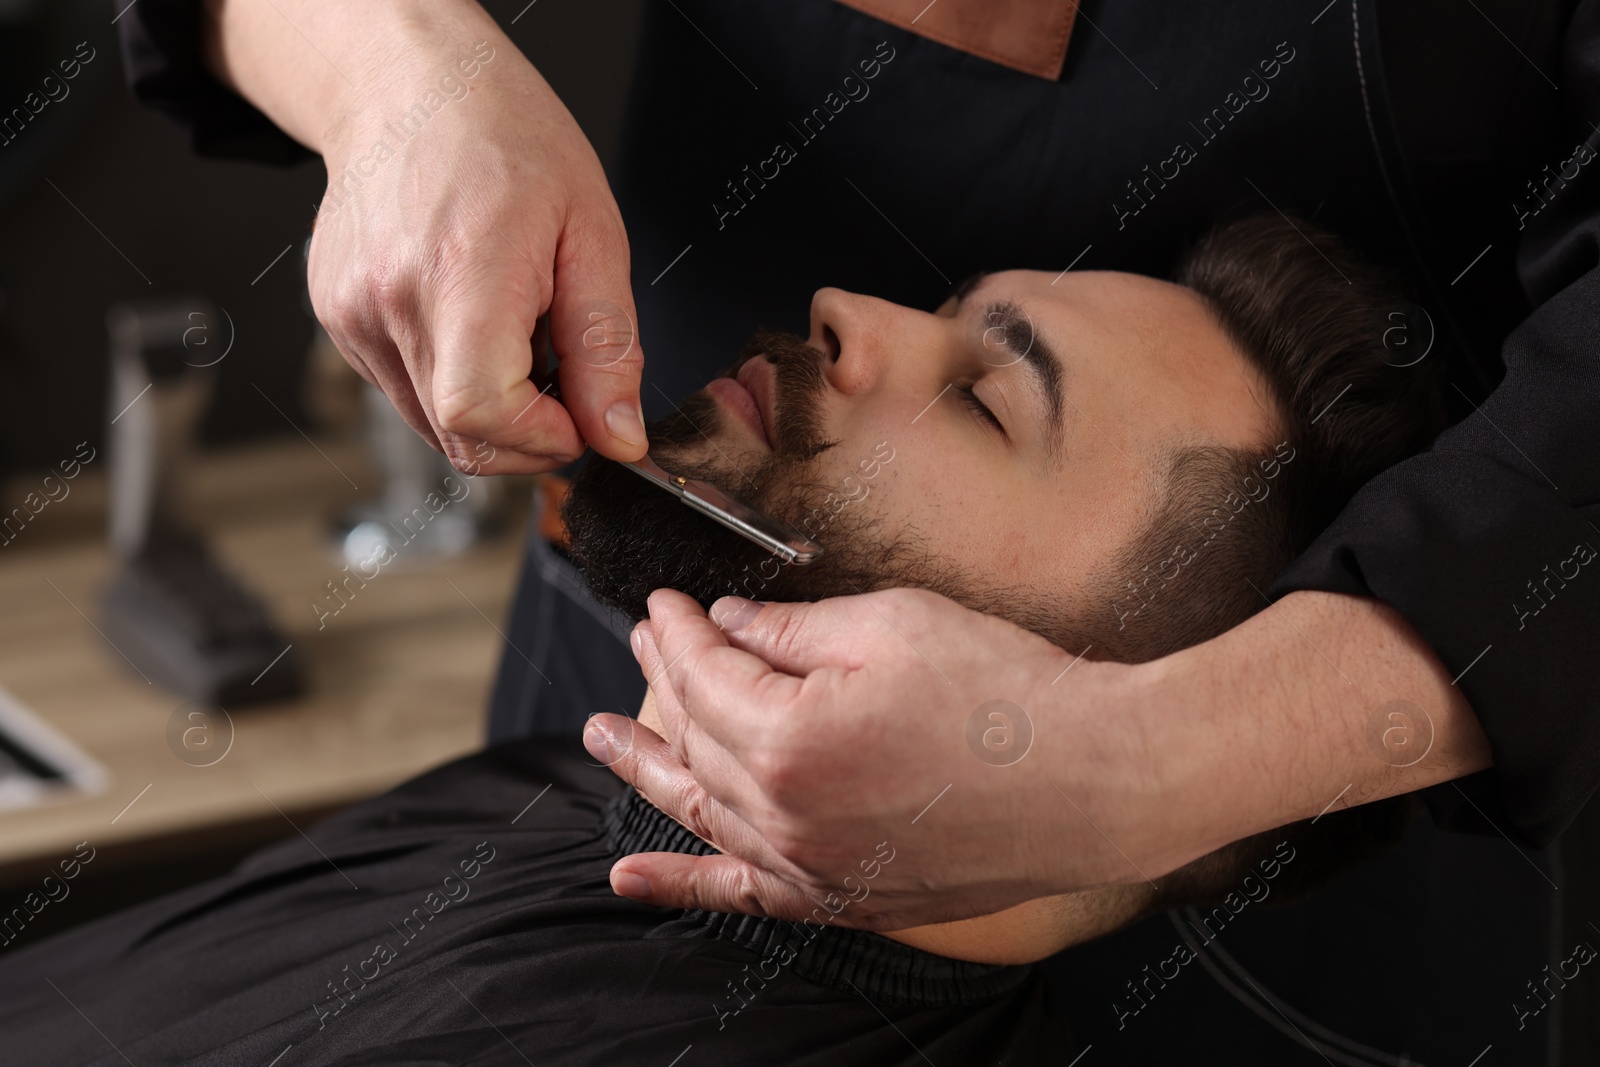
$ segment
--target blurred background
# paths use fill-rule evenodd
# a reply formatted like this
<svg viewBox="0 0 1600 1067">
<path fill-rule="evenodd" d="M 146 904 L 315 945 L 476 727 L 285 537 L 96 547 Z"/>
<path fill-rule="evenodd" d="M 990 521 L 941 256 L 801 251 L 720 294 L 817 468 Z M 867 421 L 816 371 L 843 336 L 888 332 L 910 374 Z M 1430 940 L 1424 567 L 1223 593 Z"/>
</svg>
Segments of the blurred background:
<svg viewBox="0 0 1600 1067">
<path fill-rule="evenodd" d="M 441 480 L 450 472 L 345 365 L 315 324 L 304 291 L 304 249 L 327 176 L 318 161 L 287 169 L 198 159 L 181 133 L 125 90 L 112 4 L 103 0 L 0 0 L 0 582 L 0 905 L 9 910 L 61 859 L 93 853 L 64 899 L 52 899 L 0 934 L 12 946 L 226 869 L 254 847 L 481 744 L 488 688 L 500 656 L 520 654 L 501 636 L 536 485 L 532 479 Z M 506 2 L 484 4 L 565 100 L 610 169 L 643 0 Z M 603 41 L 613 62 L 597 64 L 571 40 Z M 59 63 L 71 59 L 79 73 L 64 81 Z"/>
</svg>

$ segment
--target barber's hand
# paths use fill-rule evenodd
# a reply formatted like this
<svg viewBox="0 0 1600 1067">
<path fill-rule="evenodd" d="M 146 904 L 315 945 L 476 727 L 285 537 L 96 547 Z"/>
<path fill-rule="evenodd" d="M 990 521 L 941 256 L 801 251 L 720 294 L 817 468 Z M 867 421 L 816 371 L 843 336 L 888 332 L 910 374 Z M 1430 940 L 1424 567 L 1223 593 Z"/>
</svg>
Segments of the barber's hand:
<svg viewBox="0 0 1600 1067">
<path fill-rule="evenodd" d="M 1026 630 L 923 591 L 896 589 L 810 604 L 758 604 L 724 597 L 708 616 L 690 598 L 668 590 L 651 595 L 649 620 L 636 627 L 635 648 L 668 736 L 664 739 L 623 716 L 597 715 L 584 734 L 590 751 L 669 814 L 726 855 L 639 854 L 616 861 L 611 886 L 623 895 L 661 905 L 787 917 L 883 931 L 992 912 L 1033 897 L 1115 883 L 1150 882 L 1229 842 L 1333 809 L 1419 789 L 1489 766 L 1488 742 L 1450 674 L 1398 613 L 1372 600 L 1319 592 L 1296 592 L 1220 637 L 1147 664 L 1132 666 L 1075 658 Z M 1403 734 L 1389 710 L 1397 699 L 1411 702 Z M 1020 732 L 1032 725 L 1032 747 L 1015 763 Z"/>
<path fill-rule="evenodd" d="M 1142 772 L 1141 737 L 1137 730 L 1079 730 L 1074 760 L 1054 760 L 1038 748 L 1007 767 L 1004 740 L 984 731 L 1011 730 L 1013 742 L 1030 728 L 1019 711 L 998 707 L 978 714 L 977 749 L 969 743 L 969 722 L 982 704 L 1000 699 L 1033 709 L 1073 657 L 1032 633 L 927 592 L 899 589 L 809 604 L 772 604 L 749 620 L 729 618 L 722 608 L 759 606 L 730 597 L 714 605 L 721 629 L 689 598 L 667 589 L 651 595 L 649 621 L 636 628 L 635 648 L 671 743 L 623 716 L 596 715 L 584 737 L 592 752 L 688 828 L 729 855 L 702 858 L 666 853 L 630 856 L 616 863 L 611 880 L 618 892 L 660 904 L 801 918 L 822 906 L 837 925 L 889 929 L 991 912 L 1058 889 L 1065 857 L 1080 885 L 1140 880 L 1140 873 L 1072 805 L 1078 801 L 1102 827 L 1120 824 L 1111 809 L 1155 787 Z M 1081 681 L 1099 683 L 1121 668 L 1084 661 L 1072 668 Z"/>
<path fill-rule="evenodd" d="M 429 30 L 433 40 L 395 45 L 388 61 L 362 69 L 355 101 L 320 140 L 331 183 L 318 215 L 309 260 L 310 293 L 318 317 L 353 368 L 383 390 L 411 427 L 470 473 L 532 473 L 550 470 L 578 456 L 586 444 L 617 460 L 637 459 L 648 447 L 638 404 L 643 353 L 637 343 L 626 234 L 598 158 L 567 110 L 534 68 L 480 11 L 449 4 L 452 22 Z M 559 365 L 560 401 L 529 380 L 535 322 L 546 313 Z M 464 60 L 478 71 L 469 78 L 456 66 Z M 424 122 L 407 140 L 403 124 Z"/>
</svg>

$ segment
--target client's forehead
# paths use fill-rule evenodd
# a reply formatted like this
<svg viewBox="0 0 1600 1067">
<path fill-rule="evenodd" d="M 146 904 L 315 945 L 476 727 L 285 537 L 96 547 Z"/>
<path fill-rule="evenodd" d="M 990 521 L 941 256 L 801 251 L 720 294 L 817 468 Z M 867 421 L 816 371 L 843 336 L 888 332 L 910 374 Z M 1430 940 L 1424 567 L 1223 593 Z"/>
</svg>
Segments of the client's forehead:
<svg viewBox="0 0 1600 1067">
<path fill-rule="evenodd" d="M 1070 405 L 1082 419 L 1120 422 L 1134 442 L 1152 446 L 1165 439 L 1251 448 L 1265 443 L 1275 429 L 1274 402 L 1264 378 L 1238 347 L 1200 295 L 1183 285 L 1136 274 L 1104 271 L 1050 272 L 1015 270 L 988 274 L 967 293 L 966 304 L 979 314 L 993 302 L 1012 302 L 1026 311 L 1036 330 L 1059 354 L 1065 372 L 1063 386 Z M 1105 426 L 1079 427 L 1103 434 Z"/>
</svg>

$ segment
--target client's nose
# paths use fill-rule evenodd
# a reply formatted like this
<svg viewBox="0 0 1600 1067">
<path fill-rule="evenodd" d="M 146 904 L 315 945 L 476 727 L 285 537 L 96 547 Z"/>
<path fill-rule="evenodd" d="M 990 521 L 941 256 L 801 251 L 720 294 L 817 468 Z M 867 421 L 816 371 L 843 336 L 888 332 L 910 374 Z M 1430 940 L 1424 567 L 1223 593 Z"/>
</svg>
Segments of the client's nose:
<svg viewBox="0 0 1600 1067">
<path fill-rule="evenodd" d="M 824 369 L 831 385 L 844 395 L 860 395 L 880 387 L 894 362 L 893 357 L 915 343 L 916 332 L 912 320 L 919 314 L 887 301 L 835 288 L 822 288 L 815 293 L 811 307 L 809 344 L 827 354 L 829 360 Z"/>
</svg>

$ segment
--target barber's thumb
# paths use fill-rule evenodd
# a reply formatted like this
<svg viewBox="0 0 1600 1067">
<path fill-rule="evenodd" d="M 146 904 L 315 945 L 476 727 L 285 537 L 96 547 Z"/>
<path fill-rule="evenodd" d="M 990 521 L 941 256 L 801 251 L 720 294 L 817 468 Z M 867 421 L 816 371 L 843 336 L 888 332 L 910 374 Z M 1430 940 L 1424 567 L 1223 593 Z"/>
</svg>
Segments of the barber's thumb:
<svg viewBox="0 0 1600 1067">
<path fill-rule="evenodd" d="M 642 853 L 620 859 L 611 870 L 610 883 L 615 894 L 662 907 L 794 919 L 805 917 L 816 907 L 803 892 L 769 872 L 730 855 L 694 856 L 675 853 Z"/>
</svg>

